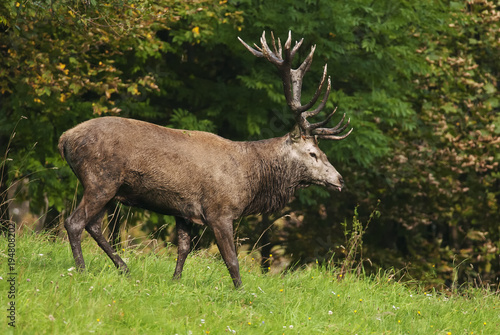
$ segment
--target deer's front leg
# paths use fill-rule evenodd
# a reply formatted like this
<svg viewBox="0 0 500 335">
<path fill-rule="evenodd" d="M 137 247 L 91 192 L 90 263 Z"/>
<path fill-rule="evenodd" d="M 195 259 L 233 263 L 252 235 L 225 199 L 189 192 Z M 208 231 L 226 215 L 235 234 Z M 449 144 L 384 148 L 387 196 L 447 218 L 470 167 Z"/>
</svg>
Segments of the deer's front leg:
<svg viewBox="0 0 500 335">
<path fill-rule="evenodd" d="M 228 269 L 234 285 L 236 288 L 240 287 L 242 283 L 239 271 L 239 265 L 235 245 L 233 239 L 233 224 L 232 220 L 223 220 L 212 225 L 213 230 L 215 235 L 218 247 L 222 257 Z"/>
<path fill-rule="evenodd" d="M 177 262 L 175 270 L 173 277 L 174 280 L 181 278 L 182 273 L 184 264 L 187 257 L 190 251 L 191 238 L 189 230 L 188 222 L 183 218 L 175 217 L 176 223 L 176 227 L 178 238 L 178 253 Z"/>
</svg>

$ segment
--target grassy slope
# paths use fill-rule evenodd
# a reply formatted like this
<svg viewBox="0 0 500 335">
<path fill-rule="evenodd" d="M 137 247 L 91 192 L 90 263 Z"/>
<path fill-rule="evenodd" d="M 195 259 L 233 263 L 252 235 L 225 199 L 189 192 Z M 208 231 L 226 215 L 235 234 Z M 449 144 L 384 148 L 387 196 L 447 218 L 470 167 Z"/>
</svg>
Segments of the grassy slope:
<svg viewBox="0 0 500 335">
<path fill-rule="evenodd" d="M 21 334 L 219 334 L 297 334 L 333 333 L 345 334 L 497 334 L 500 327 L 500 301 L 498 296 L 481 290 L 470 291 L 468 299 L 458 295 L 448 296 L 434 292 L 427 293 L 412 289 L 381 276 L 377 278 L 348 277 L 338 282 L 332 272 L 316 267 L 288 273 L 283 275 L 261 275 L 257 264 L 248 257 L 240 257 L 244 290 L 234 290 L 224 265 L 218 258 L 201 253 L 188 258 L 182 280 L 178 282 L 171 281 L 175 260 L 172 256 L 151 254 L 146 255 L 130 250 L 122 252 L 132 272 L 130 277 L 119 275 L 109 260 L 90 239 L 85 239 L 83 246 L 88 271 L 82 274 L 67 270 L 74 265 L 68 242 L 61 240 L 50 242 L 46 237 L 26 234 L 18 236 L 16 253 L 17 281 L 17 305 L 16 333 Z M 6 239 L 0 238 L 0 288 L 1 316 L 0 333 L 10 332 L 6 322 L 7 290 Z"/>
</svg>

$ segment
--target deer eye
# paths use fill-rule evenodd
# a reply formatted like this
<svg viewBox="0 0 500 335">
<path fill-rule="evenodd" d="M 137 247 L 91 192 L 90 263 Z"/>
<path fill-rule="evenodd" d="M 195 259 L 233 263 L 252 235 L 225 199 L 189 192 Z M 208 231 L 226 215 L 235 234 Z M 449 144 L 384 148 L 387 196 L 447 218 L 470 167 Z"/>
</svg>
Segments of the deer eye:
<svg viewBox="0 0 500 335">
<path fill-rule="evenodd" d="M 317 160 L 317 157 L 315 153 L 310 153 L 310 156 L 315 159 Z"/>
</svg>

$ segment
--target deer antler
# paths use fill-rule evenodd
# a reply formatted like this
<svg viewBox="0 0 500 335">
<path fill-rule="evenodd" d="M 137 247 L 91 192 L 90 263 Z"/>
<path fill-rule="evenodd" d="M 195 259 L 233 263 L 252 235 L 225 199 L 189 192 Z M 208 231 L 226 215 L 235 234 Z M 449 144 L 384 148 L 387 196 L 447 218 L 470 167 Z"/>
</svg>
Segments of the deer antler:
<svg viewBox="0 0 500 335">
<path fill-rule="evenodd" d="M 256 49 L 252 48 L 240 38 L 238 36 L 239 41 L 254 55 L 258 57 L 263 57 L 276 66 L 280 73 L 283 83 L 285 97 L 288 105 L 294 114 L 295 120 L 305 136 L 316 136 L 323 139 L 340 140 L 345 138 L 351 133 L 353 129 L 349 130 L 348 134 L 337 136 L 346 129 L 350 122 L 350 118 L 344 126 L 342 124 L 345 118 L 345 113 L 340 121 L 334 128 L 323 128 L 335 113 L 337 108 L 323 121 L 311 124 L 306 118 L 317 115 L 325 107 L 331 88 L 331 81 L 329 76 L 327 80 L 327 65 L 325 64 L 322 77 L 318 88 L 309 102 L 304 105 L 301 104 L 301 94 L 303 77 L 310 67 L 316 46 L 312 46 L 309 54 L 297 69 L 292 69 L 292 62 L 295 55 L 303 42 L 303 38 L 295 44 L 291 49 L 291 31 L 289 31 L 288 37 L 283 50 L 279 37 L 278 40 L 278 49 L 273 33 L 271 32 L 273 51 L 269 46 L 266 39 L 264 31 L 260 40 L 261 46 L 254 44 Z M 327 83 L 326 90 L 320 103 L 315 109 L 309 110 L 317 101 L 325 85 Z"/>
</svg>

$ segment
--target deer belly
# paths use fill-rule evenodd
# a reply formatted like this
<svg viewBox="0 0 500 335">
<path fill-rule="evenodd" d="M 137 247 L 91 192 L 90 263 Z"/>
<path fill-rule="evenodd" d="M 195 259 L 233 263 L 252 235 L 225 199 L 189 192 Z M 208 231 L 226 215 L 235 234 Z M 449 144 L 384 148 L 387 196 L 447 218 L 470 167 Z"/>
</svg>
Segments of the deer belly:
<svg viewBox="0 0 500 335">
<path fill-rule="evenodd" d="M 203 220 L 202 207 L 197 200 L 175 192 L 158 189 L 150 189 L 146 190 L 142 189 L 132 188 L 124 184 L 119 190 L 115 198 L 123 204 L 127 206 L 137 207 L 166 215 L 180 216 L 197 224 L 203 224 Z"/>
</svg>

